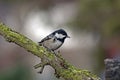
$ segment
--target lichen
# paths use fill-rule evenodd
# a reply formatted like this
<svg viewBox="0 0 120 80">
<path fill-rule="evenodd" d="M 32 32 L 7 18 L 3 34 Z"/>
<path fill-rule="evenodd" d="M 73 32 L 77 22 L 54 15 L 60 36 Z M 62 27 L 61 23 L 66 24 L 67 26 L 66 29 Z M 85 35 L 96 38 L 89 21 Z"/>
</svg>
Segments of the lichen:
<svg viewBox="0 0 120 80">
<path fill-rule="evenodd" d="M 65 59 L 58 55 L 56 54 L 55 56 L 53 52 L 47 51 L 47 49 L 43 48 L 45 47 L 40 46 L 34 42 L 30 39 L 19 33 L 11 29 L 5 25 L 1 23 L 0 24 L 0 35 L 2 35 L 8 42 L 12 42 L 22 47 L 26 50 L 39 57 L 40 59 L 41 57 L 41 62 L 43 62 L 42 65 L 44 69 L 44 65 L 48 64 L 49 62 L 49 65 L 53 67 L 55 70 L 57 75 L 58 75 L 66 80 L 91 80 L 89 79 L 95 80 L 99 80 L 101 79 L 92 73 L 86 70 L 82 70 L 77 68 L 66 61 Z M 62 66 L 60 65 L 61 61 L 64 66 Z M 39 65 L 41 64 L 37 65 L 37 68 L 42 66 Z M 67 67 L 64 67 L 65 66 Z"/>
</svg>

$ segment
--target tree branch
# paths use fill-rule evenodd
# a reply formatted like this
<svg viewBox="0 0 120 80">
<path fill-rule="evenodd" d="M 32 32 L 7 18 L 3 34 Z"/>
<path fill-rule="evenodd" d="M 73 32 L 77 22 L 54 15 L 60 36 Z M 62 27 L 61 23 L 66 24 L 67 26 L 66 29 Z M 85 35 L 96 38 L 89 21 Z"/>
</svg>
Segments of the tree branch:
<svg viewBox="0 0 120 80">
<path fill-rule="evenodd" d="M 28 38 L 21 34 L 11 29 L 7 26 L 4 24 L 0 23 L 0 35 L 4 37 L 6 40 L 6 41 L 15 43 L 16 44 L 22 47 L 29 52 L 30 52 L 36 56 L 39 56 L 37 57 L 41 58 L 41 63 L 40 63 L 34 67 L 37 68 L 42 67 L 40 72 L 41 74 L 45 65 L 49 65 L 52 66 L 55 70 L 55 74 L 57 77 L 61 77 L 65 79 L 66 80 L 100 80 L 100 78 L 90 72 L 86 70 L 82 70 L 77 68 L 70 64 L 64 59 L 62 58 L 60 54 L 56 54 L 56 55 L 51 52 L 47 51 L 44 47 L 38 45 L 34 42 Z"/>
</svg>

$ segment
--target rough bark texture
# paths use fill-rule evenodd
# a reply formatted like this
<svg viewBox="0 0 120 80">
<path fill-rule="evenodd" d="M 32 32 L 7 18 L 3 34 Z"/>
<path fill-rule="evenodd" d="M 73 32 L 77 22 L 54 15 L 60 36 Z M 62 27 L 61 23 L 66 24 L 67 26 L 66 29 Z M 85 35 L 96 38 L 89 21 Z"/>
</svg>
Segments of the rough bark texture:
<svg viewBox="0 0 120 80">
<path fill-rule="evenodd" d="M 106 59 L 105 62 L 105 80 L 120 80 L 120 58 L 118 59 Z"/>
<path fill-rule="evenodd" d="M 15 43 L 16 44 L 22 47 L 26 50 L 30 52 L 36 56 L 39 56 L 37 57 L 41 58 L 41 63 L 38 64 L 33 67 L 37 68 L 41 67 L 40 73 L 42 73 L 43 70 L 45 65 L 49 65 L 53 67 L 55 69 L 55 73 L 56 77 L 61 77 L 65 79 L 66 80 L 100 80 L 100 78 L 90 72 L 86 70 L 82 70 L 77 68 L 70 64 L 64 59 L 60 56 L 62 55 L 56 54 L 56 55 L 51 52 L 47 51 L 44 47 L 38 45 L 31 40 L 26 37 L 23 35 L 11 29 L 7 26 L 4 24 L 0 23 L 0 35 L 3 36 L 6 40 L 6 41 Z"/>
</svg>

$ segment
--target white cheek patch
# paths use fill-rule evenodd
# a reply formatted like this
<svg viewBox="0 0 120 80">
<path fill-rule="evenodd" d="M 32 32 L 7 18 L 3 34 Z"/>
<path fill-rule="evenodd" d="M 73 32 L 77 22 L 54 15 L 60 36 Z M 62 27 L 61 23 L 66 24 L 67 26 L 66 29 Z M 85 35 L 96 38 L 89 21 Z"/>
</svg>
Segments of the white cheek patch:
<svg viewBox="0 0 120 80">
<path fill-rule="evenodd" d="M 66 36 L 61 34 L 56 33 L 55 36 L 58 38 L 64 38 Z"/>
</svg>

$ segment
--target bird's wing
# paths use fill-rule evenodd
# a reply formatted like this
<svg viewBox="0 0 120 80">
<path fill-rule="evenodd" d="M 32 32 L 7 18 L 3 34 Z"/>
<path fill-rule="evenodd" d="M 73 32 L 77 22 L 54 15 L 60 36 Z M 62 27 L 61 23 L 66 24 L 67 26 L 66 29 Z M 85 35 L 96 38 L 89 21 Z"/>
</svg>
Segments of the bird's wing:
<svg viewBox="0 0 120 80">
<path fill-rule="evenodd" d="M 55 36 L 51 34 L 49 35 L 44 38 L 39 42 L 38 43 L 40 44 L 47 40 L 48 40 L 54 37 Z"/>
</svg>

